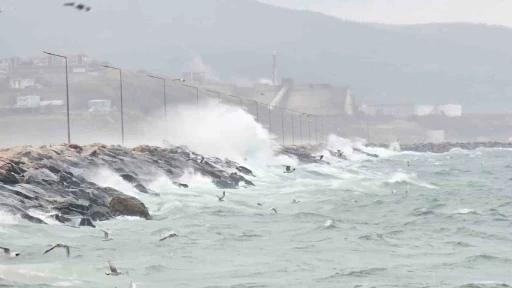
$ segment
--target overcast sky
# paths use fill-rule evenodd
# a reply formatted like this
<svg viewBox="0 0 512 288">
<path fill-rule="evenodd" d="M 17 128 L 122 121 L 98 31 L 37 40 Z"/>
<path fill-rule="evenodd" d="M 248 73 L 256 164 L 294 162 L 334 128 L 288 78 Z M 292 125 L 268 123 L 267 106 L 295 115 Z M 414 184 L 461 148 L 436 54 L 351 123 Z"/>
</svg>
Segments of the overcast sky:
<svg viewBox="0 0 512 288">
<path fill-rule="evenodd" d="M 495 24 L 505 25 L 512 28 L 512 19 L 511 15 L 512 7 L 512 0 L 260 0 L 260 1 L 291 8 L 312 10 L 317 11 L 346 19 L 369 22 L 374 22 L 398 24 L 406 24 L 440 22 L 465 22 Z"/>
</svg>

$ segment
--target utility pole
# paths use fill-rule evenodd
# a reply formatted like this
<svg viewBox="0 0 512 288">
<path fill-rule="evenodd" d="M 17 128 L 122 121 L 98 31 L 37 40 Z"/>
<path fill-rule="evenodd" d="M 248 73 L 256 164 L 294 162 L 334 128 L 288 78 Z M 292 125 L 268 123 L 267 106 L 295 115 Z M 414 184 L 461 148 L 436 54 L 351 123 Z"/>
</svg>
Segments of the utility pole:
<svg viewBox="0 0 512 288">
<path fill-rule="evenodd" d="M 67 132 L 68 144 L 71 144 L 70 129 L 70 120 L 69 97 L 68 78 L 68 64 L 67 57 L 65 56 L 52 53 L 46 52 L 43 51 L 43 53 L 53 56 L 65 59 L 65 66 L 66 72 L 65 70 L 66 80 L 66 95 L 67 115 Z"/>
</svg>

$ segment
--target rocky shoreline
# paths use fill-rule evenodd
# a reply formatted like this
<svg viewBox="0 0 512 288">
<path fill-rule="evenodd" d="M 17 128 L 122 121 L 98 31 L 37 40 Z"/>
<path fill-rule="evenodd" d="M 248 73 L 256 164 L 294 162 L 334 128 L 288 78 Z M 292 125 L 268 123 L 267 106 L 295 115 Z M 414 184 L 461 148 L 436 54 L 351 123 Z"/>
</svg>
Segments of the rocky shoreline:
<svg viewBox="0 0 512 288">
<path fill-rule="evenodd" d="M 474 150 L 480 148 L 512 148 L 512 142 L 447 142 L 443 143 L 428 143 L 406 144 L 400 144 L 401 151 L 423 152 L 440 153 L 445 153 L 457 148 L 465 150 Z M 375 146 L 388 148 L 390 145 L 377 145 Z"/>
<path fill-rule="evenodd" d="M 141 200 L 110 187 L 102 187 L 88 179 L 88 173 L 100 169 L 108 169 L 128 183 L 139 192 L 157 197 L 159 196 L 145 186 L 155 180 L 156 175 L 165 175 L 178 187 L 186 190 L 191 184 L 175 182 L 189 170 L 211 179 L 216 186 L 222 189 L 237 189 L 242 182 L 247 186 L 253 186 L 253 184 L 241 174 L 253 176 L 251 170 L 227 159 L 207 158 L 181 147 L 164 148 L 149 146 L 139 146 L 132 149 L 119 146 L 110 146 L 99 144 L 81 146 L 72 144 L 38 147 L 26 146 L 0 149 L 0 209 L 34 223 L 46 224 L 46 220 L 34 215 L 31 211 L 39 211 L 45 213 L 55 220 L 67 225 L 76 226 L 94 226 L 94 222 L 108 220 L 118 216 L 135 216 L 151 220 L 148 210 Z"/>
</svg>

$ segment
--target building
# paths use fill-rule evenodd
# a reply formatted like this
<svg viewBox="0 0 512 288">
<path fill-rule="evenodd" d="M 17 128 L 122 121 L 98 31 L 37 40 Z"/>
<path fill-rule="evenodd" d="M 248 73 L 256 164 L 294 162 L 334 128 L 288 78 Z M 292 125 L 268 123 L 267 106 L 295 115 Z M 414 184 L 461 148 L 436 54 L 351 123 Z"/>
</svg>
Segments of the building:
<svg viewBox="0 0 512 288">
<path fill-rule="evenodd" d="M 13 57 L 0 60 L 0 71 L 8 71 L 9 76 L 15 75 L 19 77 L 22 75 L 33 75 L 39 73 L 52 73 L 59 74 L 64 73 L 65 60 L 62 58 L 49 55 L 45 55 L 24 59 L 17 57 Z M 68 72 L 73 73 L 88 73 L 89 60 L 87 55 L 83 54 L 74 54 L 72 55 L 67 55 L 68 68 Z"/>
<path fill-rule="evenodd" d="M 11 89 L 24 89 L 28 87 L 33 87 L 35 84 L 35 80 L 30 78 L 23 78 L 25 79 L 20 78 L 17 78 L 9 80 L 9 84 Z"/>
</svg>

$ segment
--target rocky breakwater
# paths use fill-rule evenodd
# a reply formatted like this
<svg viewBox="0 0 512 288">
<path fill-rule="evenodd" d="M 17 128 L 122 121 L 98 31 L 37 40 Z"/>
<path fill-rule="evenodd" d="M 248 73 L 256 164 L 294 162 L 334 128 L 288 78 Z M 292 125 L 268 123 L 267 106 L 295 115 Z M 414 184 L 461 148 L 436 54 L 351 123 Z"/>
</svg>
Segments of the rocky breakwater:
<svg viewBox="0 0 512 288">
<path fill-rule="evenodd" d="M 139 193 L 146 194 L 152 197 L 159 197 L 157 193 L 145 187 L 158 177 L 168 177 L 178 188 L 187 188 L 195 183 L 179 183 L 179 179 L 187 170 L 209 177 L 216 186 L 223 189 L 237 189 L 241 183 L 247 186 L 255 185 L 241 174 L 252 175 L 252 171 L 232 161 L 215 158 L 207 158 L 181 147 L 164 148 L 148 146 L 140 146 L 130 149 L 119 146 L 110 146 L 98 144 L 84 146 L 68 145 L 34 147 L 30 146 L 0 149 L 0 211 L 15 215 L 34 223 L 45 224 L 49 217 L 66 225 L 79 226 L 94 226 L 94 221 L 104 221 L 120 215 L 141 217 L 150 220 L 151 216 L 146 206 L 138 199 L 114 188 L 101 186 L 91 180 L 90 175 L 104 169 L 129 184 Z"/>
<path fill-rule="evenodd" d="M 441 153 L 445 153 L 457 148 L 465 150 L 474 150 L 480 148 L 512 148 L 512 142 L 446 142 L 444 143 L 427 143 L 405 144 L 401 144 L 401 150 L 404 151 L 422 152 Z M 387 147 L 386 145 L 380 145 L 383 147 Z"/>
</svg>

